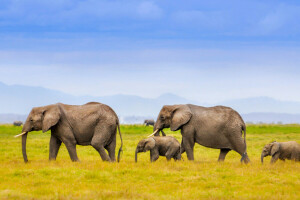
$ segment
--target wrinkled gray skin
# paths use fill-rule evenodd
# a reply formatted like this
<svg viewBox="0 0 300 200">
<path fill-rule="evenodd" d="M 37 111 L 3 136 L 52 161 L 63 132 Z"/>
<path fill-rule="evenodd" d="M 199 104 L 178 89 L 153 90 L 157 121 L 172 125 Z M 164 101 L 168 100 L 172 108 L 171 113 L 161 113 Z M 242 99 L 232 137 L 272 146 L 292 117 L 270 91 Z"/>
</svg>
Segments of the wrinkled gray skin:
<svg viewBox="0 0 300 200">
<path fill-rule="evenodd" d="M 186 152 L 189 160 L 194 160 L 194 151 L 193 151 L 195 143 L 211 148 L 220 149 L 219 161 L 224 161 L 226 154 L 231 150 L 238 152 L 242 157 L 241 162 L 248 163 L 250 160 L 246 151 L 246 127 L 244 122 L 240 115 L 234 110 L 228 107 L 221 106 L 211 107 L 203 107 L 190 104 L 184 105 L 164 105 L 158 116 L 153 130 L 162 130 L 169 127 L 172 131 L 181 130 L 182 138 L 181 149 L 181 153 Z M 241 136 L 244 130 L 244 138 Z M 159 135 L 158 131 L 155 135 Z"/>
<path fill-rule="evenodd" d="M 144 120 L 144 123 L 143 124 L 147 126 L 152 125 L 150 126 L 154 126 L 155 122 L 153 119 L 149 119 L 147 120 L 148 119 Z"/>
<path fill-rule="evenodd" d="M 181 160 L 180 148 L 180 144 L 175 138 L 171 136 L 167 136 L 163 137 L 155 136 L 156 137 L 151 137 L 140 141 L 137 146 L 135 154 L 135 162 L 137 162 L 137 154 L 141 152 L 151 151 L 150 152 L 150 161 L 152 162 L 156 161 L 159 157 L 160 156 L 165 156 L 168 161 L 172 158 L 175 160 Z"/>
<path fill-rule="evenodd" d="M 279 142 L 281 143 L 274 141 L 276 142 L 273 142 L 264 146 L 261 156 L 261 160 L 262 164 L 263 162 L 264 157 L 268 156 L 272 156 L 271 161 L 269 162 L 274 163 L 279 159 L 284 161 L 285 159 L 297 161 L 300 161 L 300 144 L 294 141 L 284 142 Z"/>
<path fill-rule="evenodd" d="M 41 130 L 44 132 L 51 130 L 49 160 L 56 160 L 57 155 L 62 142 L 64 143 L 68 151 L 72 161 L 79 161 L 76 150 L 76 145 L 91 145 L 98 151 L 103 161 L 115 161 L 116 134 L 118 128 L 121 140 L 121 146 L 119 150 L 118 161 L 123 144 L 119 125 L 119 121 L 115 112 L 108 106 L 104 104 L 93 102 L 91 102 L 84 105 L 68 105 L 60 103 L 46 106 L 33 108 L 28 116 L 23 128 L 23 132 L 27 132 L 22 137 L 22 149 L 24 161 L 27 162 L 26 146 L 27 134 L 28 132 Z M 104 151 L 107 150 L 108 154 Z"/>
<path fill-rule="evenodd" d="M 15 126 L 19 126 L 23 125 L 23 122 L 21 121 L 14 121 L 13 124 Z"/>
</svg>

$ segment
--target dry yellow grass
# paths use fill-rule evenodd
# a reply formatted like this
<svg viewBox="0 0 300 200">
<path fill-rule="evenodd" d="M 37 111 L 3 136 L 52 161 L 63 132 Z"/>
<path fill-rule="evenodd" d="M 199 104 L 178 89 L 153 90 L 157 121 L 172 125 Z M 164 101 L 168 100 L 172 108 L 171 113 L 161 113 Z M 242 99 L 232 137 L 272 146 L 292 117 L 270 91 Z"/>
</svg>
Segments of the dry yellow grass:
<svg viewBox="0 0 300 200">
<path fill-rule="evenodd" d="M 154 163 L 149 163 L 149 153 L 139 154 L 139 163 L 134 163 L 134 152 L 137 142 L 151 133 L 151 128 L 140 126 L 121 126 L 124 142 L 124 152 L 119 163 L 108 163 L 102 162 L 97 152 L 90 146 L 84 147 L 78 146 L 78 156 L 82 162 L 76 163 L 71 162 L 64 145 L 60 150 L 57 161 L 53 162 L 48 162 L 48 146 L 50 135 L 37 132 L 29 133 L 27 151 L 29 160 L 29 164 L 24 164 L 21 152 L 21 145 L 20 138 L 16 139 L 12 136 L 20 132 L 20 127 L 7 126 L 3 125 L 0 129 L 0 199 L 300 199 L 300 164 L 289 161 L 284 162 L 280 161 L 273 165 L 268 164 L 270 158 L 266 158 L 264 166 L 260 164 L 260 155 L 263 145 L 274 140 L 281 141 L 287 141 L 291 140 L 300 141 L 300 125 L 248 125 L 247 134 L 248 153 L 252 162 L 248 165 L 239 164 L 240 156 L 235 152 L 230 152 L 223 163 L 217 163 L 219 150 L 209 149 L 196 144 L 195 149 L 195 162 L 188 162 L 184 153 L 184 161 L 178 162 L 167 162 L 163 157 Z M 180 133 L 167 131 L 167 135 L 172 135 L 181 140 Z M 118 148 L 120 142 L 118 138 Z"/>
</svg>

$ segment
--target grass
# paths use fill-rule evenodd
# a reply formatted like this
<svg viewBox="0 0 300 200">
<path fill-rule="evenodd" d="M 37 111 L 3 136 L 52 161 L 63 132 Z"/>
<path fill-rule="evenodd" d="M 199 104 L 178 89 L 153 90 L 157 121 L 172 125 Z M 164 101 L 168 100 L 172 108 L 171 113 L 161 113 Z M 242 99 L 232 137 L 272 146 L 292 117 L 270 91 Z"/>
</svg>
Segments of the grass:
<svg viewBox="0 0 300 200">
<path fill-rule="evenodd" d="M 260 154 L 264 145 L 275 140 L 280 141 L 294 140 L 300 142 L 300 125 L 248 125 L 247 133 L 248 154 L 252 162 L 248 165 L 240 164 L 240 155 L 233 151 L 228 154 L 224 163 L 217 163 L 219 151 L 195 145 L 195 162 L 188 162 L 185 153 L 183 162 L 167 162 L 162 156 L 156 163 L 149 163 L 149 152 L 139 154 L 139 163 L 134 163 L 134 153 L 137 142 L 151 133 L 152 128 L 143 126 L 129 125 L 121 126 L 124 143 L 123 152 L 120 163 L 110 163 L 102 162 L 97 152 L 90 146 L 78 146 L 77 151 L 81 162 L 77 163 L 71 162 L 65 146 L 62 145 L 56 162 L 48 162 L 48 153 L 50 134 L 38 132 L 29 133 L 27 143 L 28 164 L 24 164 L 21 151 L 21 139 L 12 137 L 20 132 L 21 128 L 2 124 L 0 128 L 0 199 L 300 199 L 300 164 L 290 161 L 283 162 L 279 161 L 273 165 L 268 164 L 270 158 L 266 158 L 264 166 L 260 164 Z M 181 142 L 181 136 L 179 132 L 166 131 L 166 135 L 173 135 Z M 118 137 L 117 149 L 121 145 Z"/>
</svg>

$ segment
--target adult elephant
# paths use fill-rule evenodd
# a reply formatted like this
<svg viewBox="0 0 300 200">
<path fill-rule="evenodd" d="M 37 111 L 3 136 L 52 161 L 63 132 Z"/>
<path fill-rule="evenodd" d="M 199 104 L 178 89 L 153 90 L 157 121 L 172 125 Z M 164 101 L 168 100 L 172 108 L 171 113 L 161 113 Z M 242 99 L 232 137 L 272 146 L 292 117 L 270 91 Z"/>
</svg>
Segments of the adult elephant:
<svg viewBox="0 0 300 200">
<path fill-rule="evenodd" d="M 13 124 L 15 126 L 22 126 L 23 124 L 23 122 L 21 121 L 14 121 Z"/>
<path fill-rule="evenodd" d="M 154 126 L 155 122 L 153 119 L 146 119 L 146 121 L 145 119 L 143 124 L 147 126 L 151 126 L 149 125 Z"/>
<path fill-rule="evenodd" d="M 91 102 L 83 105 L 69 105 L 60 103 L 39 107 L 33 108 L 27 118 L 22 130 L 22 133 L 16 136 L 22 136 L 22 150 L 24 161 L 27 162 L 26 145 L 27 136 L 28 132 L 41 130 L 44 132 L 51 130 L 49 160 L 55 160 L 62 142 L 65 144 L 72 161 L 79 161 L 76 150 L 76 145 L 91 145 L 98 151 L 103 161 L 115 161 L 116 134 L 118 129 L 121 140 L 121 146 L 118 155 L 118 162 L 120 157 L 120 153 L 123 145 L 118 118 L 115 112 L 107 105 L 95 102 Z M 107 150 L 108 154 L 104 151 Z"/>
<path fill-rule="evenodd" d="M 151 135 L 159 135 L 159 132 L 165 128 L 169 128 L 173 131 L 181 130 L 182 138 L 181 149 L 181 153 L 186 152 L 189 160 L 194 160 L 194 144 L 197 143 L 206 147 L 220 149 L 219 161 L 224 161 L 226 155 L 230 150 L 234 150 L 242 156 L 241 161 L 247 163 L 250 161 L 246 151 L 246 127 L 244 122 L 240 115 L 236 111 L 231 108 L 222 106 L 210 107 L 203 107 L 190 104 L 184 105 L 165 105 L 161 110 L 154 126 L 154 133 Z M 241 137 L 244 130 L 244 139 Z"/>
</svg>

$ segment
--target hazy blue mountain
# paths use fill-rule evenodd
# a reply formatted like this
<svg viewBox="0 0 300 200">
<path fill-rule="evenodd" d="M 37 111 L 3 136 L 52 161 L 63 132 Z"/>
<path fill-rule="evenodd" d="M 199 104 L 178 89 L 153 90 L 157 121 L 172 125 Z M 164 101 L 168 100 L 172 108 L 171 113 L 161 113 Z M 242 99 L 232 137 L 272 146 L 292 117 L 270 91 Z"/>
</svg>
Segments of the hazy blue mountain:
<svg viewBox="0 0 300 200">
<path fill-rule="evenodd" d="M 74 96 L 61 92 L 40 87 L 36 87 L 16 85 L 7 85 L 0 82 L 0 111 L 3 115 L 0 116 L 0 122 L 6 122 L 22 119 L 29 113 L 32 107 L 53 104 L 59 102 L 70 104 L 83 104 L 90 101 L 97 101 L 111 106 L 121 118 L 123 122 L 129 121 L 131 122 L 142 121 L 141 118 L 156 118 L 159 111 L 163 105 L 170 104 L 183 104 L 190 103 L 205 106 L 223 105 L 232 107 L 240 113 L 242 113 L 246 121 L 257 122 L 276 122 L 280 121 L 284 123 L 290 123 L 295 122 L 300 123 L 300 117 L 296 114 L 300 114 L 300 102 L 281 101 L 267 97 L 260 97 L 239 99 L 221 102 L 217 104 L 201 103 L 184 98 L 170 93 L 164 94 L 156 98 L 145 98 L 133 95 L 125 95 L 121 94 L 109 96 L 96 97 L 94 96 Z M 20 115 L 4 114 L 2 113 L 9 113 L 18 114 Z"/>
<path fill-rule="evenodd" d="M 221 102 L 220 105 L 223 105 L 231 107 L 241 113 L 251 113 L 257 112 L 278 113 L 285 113 L 296 114 L 300 114 L 300 102 L 286 101 L 280 101 L 272 98 L 266 97 L 256 97 L 252 98 L 249 98 L 232 100 L 228 101 Z"/>
<path fill-rule="evenodd" d="M 39 106 L 61 102 L 68 104 L 83 104 L 90 101 L 96 101 L 107 104 L 113 108 L 118 114 L 124 116 L 153 116 L 157 114 L 163 105 L 167 104 L 194 103 L 194 102 L 183 98 L 173 94 L 164 94 L 154 99 L 149 98 L 145 98 L 133 95 L 124 95 L 120 94 L 116 95 L 99 97 L 89 96 L 75 96 L 67 94 L 61 92 L 40 87 L 36 87 L 15 85 L 6 85 L 0 82 L 0 113 L 28 114 L 32 107 Z"/>
<path fill-rule="evenodd" d="M 40 87 L 34 87 L 17 85 L 13 85 L 9 86 L 4 84 L 0 82 L 0 113 L 7 113 L 26 114 L 30 111 L 32 107 L 45 105 L 57 102 L 64 102 L 75 103 L 76 101 L 73 96 L 61 92 Z"/>
<path fill-rule="evenodd" d="M 242 116 L 245 122 L 258 123 L 280 123 L 287 124 L 300 123 L 300 114 L 295 114 L 277 113 L 249 113 L 247 114 L 242 114 Z"/>
<path fill-rule="evenodd" d="M 0 114 L 0 123 L 13 123 L 15 121 L 20 121 L 24 122 L 26 119 L 27 115 L 13 114 Z"/>
</svg>

